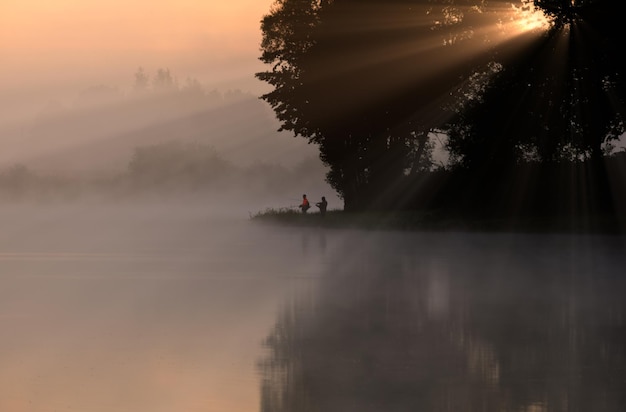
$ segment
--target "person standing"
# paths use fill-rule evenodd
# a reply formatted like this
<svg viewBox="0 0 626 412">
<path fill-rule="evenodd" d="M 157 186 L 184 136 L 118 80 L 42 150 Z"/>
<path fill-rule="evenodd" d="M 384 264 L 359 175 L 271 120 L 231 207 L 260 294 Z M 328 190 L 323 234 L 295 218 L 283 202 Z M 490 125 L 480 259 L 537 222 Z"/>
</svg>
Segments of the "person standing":
<svg viewBox="0 0 626 412">
<path fill-rule="evenodd" d="M 325 216 L 326 211 L 327 207 L 327 202 L 324 196 L 322 196 L 321 201 L 316 203 L 316 205 L 320 210 L 320 212 L 321 216 Z"/>
<path fill-rule="evenodd" d="M 302 197 L 302 202 L 299 206 L 302 212 L 302 213 L 306 213 L 310 206 L 309 202 L 306 196 L 306 194 L 303 194 Z"/>
</svg>

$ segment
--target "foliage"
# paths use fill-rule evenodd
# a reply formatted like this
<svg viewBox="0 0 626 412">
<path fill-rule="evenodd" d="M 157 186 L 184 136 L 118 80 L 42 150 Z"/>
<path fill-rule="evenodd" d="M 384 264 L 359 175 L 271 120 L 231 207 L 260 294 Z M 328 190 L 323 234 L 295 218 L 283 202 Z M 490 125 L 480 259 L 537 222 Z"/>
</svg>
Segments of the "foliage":
<svg viewBox="0 0 626 412">
<path fill-rule="evenodd" d="M 467 175 L 466 180 L 476 179 L 482 182 L 481 189 L 468 195 L 479 204 L 498 204 L 509 195 L 504 188 L 523 183 L 516 178 L 532 170 L 532 174 L 541 173 L 543 180 L 542 186 L 534 188 L 533 198 L 542 199 L 531 207 L 535 213 L 590 213 L 594 212 L 616 213 L 615 206 L 622 197 L 611 181 L 608 155 L 614 148 L 614 144 L 626 131 L 624 120 L 626 105 L 625 69 L 621 47 L 626 39 L 612 8 L 604 1 L 545 1 L 534 2 L 553 18 L 552 25 L 544 35 L 535 37 L 512 55 L 500 54 L 502 69 L 485 84 L 478 97 L 465 103 L 447 125 L 448 147 L 458 166 Z"/>
<path fill-rule="evenodd" d="M 272 105 L 284 129 L 318 144 L 322 161 L 330 167 L 327 180 L 345 200 L 345 210 L 401 208 L 407 197 L 421 196 L 423 191 L 410 186 L 421 180 L 416 174 L 428 172 L 429 139 L 432 132 L 446 132 L 448 139 L 447 147 L 454 163 L 452 182 L 481 182 L 483 187 L 472 198 L 495 199 L 505 185 L 505 176 L 523 176 L 527 166 L 561 177 L 552 167 L 534 167 L 534 163 L 572 163 L 572 168 L 584 170 L 588 180 L 580 184 L 592 187 L 599 203 L 611 203 L 605 165 L 600 161 L 611 149 L 612 143 L 625 132 L 626 86 L 621 48 L 626 38 L 613 9 L 607 0 L 537 0 L 533 3 L 553 19 L 551 27 L 544 35 L 528 30 L 510 35 L 499 30 L 487 32 L 480 28 L 501 26 L 503 10 L 519 9 L 530 10 L 530 1 L 458 1 L 404 0 L 400 2 L 340 0 L 322 2 L 279 0 L 263 21 L 263 62 L 273 65 L 270 71 L 256 74 L 275 88 L 262 97 Z M 442 203 L 453 207 L 458 197 L 446 189 L 447 198 L 437 195 Z M 577 164 L 589 160 L 589 165 Z"/>
<path fill-rule="evenodd" d="M 132 177 L 143 184 L 171 185 L 188 184 L 194 185 L 209 184 L 226 175 L 231 171 L 232 165 L 221 157 L 212 146 L 198 143 L 182 143 L 175 141 L 170 141 L 164 143 L 140 147 L 136 148 L 129 164 L 129 172 Z"/>
<path fill-rule="evenodd" d="M 319 146 L 321 160 L 330 167 L 327 180 L 345 200 L 345 208 L 350 210 L 385 206 L 376 203 L 380 199 L 396 197 L 395 183 L 426 169 L 423 165 L 432 163 L 432 145 L 429 141 L 430 132 L 440 127 L 450 114 L 443 101 L 448 99 L 461 79 L 472 74 L 469 68 L 488 63 L 487 55 L 473 54 L 471 45 L 484 44 L 484 39 L 475 36 L 473 26 L 496 22 L 497 16 L 486 11 L 481 2 L 456 6 L 454 2 L 435 2 L 424 0 L 408 0 L 391 3 L 380 0 L 367 1 L 343 0 L 320 2 L 280 0 L 263 20 L 262 27 L 264 35 L 262 61 L 272 65 L 271 71 L 258 73 L 257 77 L 273 85 L 275 90 L 262 96 L 274 109 L 284 129 L 306 138 Z"/>
<path fill-rule="evenodd" d="M 134 75 L 135 79 L 133 88 L 135 92 L 141 93 L 147 91 L 149 86 L 149 76 L 145 71 L 143 67 L 139 67 L 137 71 Z"/>
<path fill-rule="evenodd" d="M 37 172 L 22 164 L 14 165 L 0 171 L 0 202 L 76 200 L 92 198 L 104 199 L 135 198 L 145 196 L 168 197 L 208 195 L 240 202 L 243 196 L 248 202 L 258 200 L 275 204 L 283 203 L 300 193 L 303 187 L 312 192 L 319 190 L 324 172 L 318 159 L 310 158 L 291 168 L 276 164 L 259 162 L 249 166 L 237 165 L 226 159 L 213 146 L 197 142 L 172 141 L 136 147 L 125 170 L 104 173 L 92 171 L 82 173 L 61 174 Z"/>
<path fill-rule="evenodd" d="M 552 28 L 543 35 L 535 38 L 514 55 L 502 60 L 503 69 L 489 81 L 478 98 L 467 104 L 448 125 L 449 149 L 466 169 L 495 168 L 526 161 L 530 159 L 545 162 L 567 162 L 602 158 L 611 141 L 618 139 L 626 129 L 623 120 L 626 101 L 622 52 L 617 45 L 623 44 L 624 34 L 615 30 L 614 12 L 599 1 L 574 2 L 544 1 L 534 2 L 554 17 Z"/>
</svg>

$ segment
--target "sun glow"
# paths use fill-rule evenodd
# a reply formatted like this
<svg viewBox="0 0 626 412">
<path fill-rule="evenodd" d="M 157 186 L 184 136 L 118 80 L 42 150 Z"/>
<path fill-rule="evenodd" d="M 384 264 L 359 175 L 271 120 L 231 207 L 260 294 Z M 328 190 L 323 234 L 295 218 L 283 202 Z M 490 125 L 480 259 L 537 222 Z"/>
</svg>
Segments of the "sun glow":
<svg viewBox="0 0 626 412">
<path fill-rule="evenodd" d="M 511 5 L 514 16 L 514 21 L 518 29 L 523 32 L 538 30 L 542 31 L 548 29 L 551 23 L 548 17 L 541 11 L 536 8 L 530 0 L 522 0 L 521 6 Z"/>
<path fill-rule="evenodd" d="M 187 76 L 217 83 L 234 78 L 243 79 L 252 78 L 251 73 L 258 67 L 259 22 L 273 0 L 235 0 L 228 2 L 193 0 L 166 1 L 130 0 L 89 0 L 0 0 L 0 53 L 3 63 L 0 69 L 0 95 L 30 93 L 40 95 L 80 89 L 101 83 L 122 85 L 140 65 L 149 68 L 167 67 L 182 77 Z M 257 81 L 240 80 L 252 89 Z"/>
</svg>

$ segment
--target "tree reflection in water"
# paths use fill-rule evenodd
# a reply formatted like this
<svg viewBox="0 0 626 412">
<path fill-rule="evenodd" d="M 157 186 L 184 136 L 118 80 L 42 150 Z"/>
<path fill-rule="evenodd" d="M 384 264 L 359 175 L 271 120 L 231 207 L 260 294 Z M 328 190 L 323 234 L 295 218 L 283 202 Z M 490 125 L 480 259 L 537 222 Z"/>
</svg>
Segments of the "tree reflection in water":
<svg viewBox="0 0 626 412">
<path fill-rule="evenodd" d="M 266 342 L 268 355 L 258 364 L 262 375 L 261 412 L 311 411 L 336 412 L 401 411 L 626 411 L 626 314 L 623 298 L 626 287 L 623 274 L 626 261 L 623 237 L 506 235 L 486 234 L 371 234 L 364 237 L 349 237 L 330 259 L 330 269 L 311 293 L 303 293 L 284 306 Z"/>
</svg>

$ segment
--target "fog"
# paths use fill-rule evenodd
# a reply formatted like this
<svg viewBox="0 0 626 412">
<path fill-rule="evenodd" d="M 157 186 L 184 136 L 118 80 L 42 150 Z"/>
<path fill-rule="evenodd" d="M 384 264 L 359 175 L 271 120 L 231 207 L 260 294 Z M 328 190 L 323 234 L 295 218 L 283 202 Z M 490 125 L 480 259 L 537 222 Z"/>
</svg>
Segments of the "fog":
<svg viewBox="0 0 626 412">
<path fill-rule="evenodd" d="M 322 411 L 567 411 L 576 410 L 615 411 L 623 409 L 624 355 L 624 237 L 441 233 L 352 233 L 330 248 L 326 247 L 327 263 L 314 287 L 285 303 L 265 344 L 270 350 L 259 365 L 264 377 L 261 410 L 274 411 L 303 410 Z M 333 233 L 326 241 L 337 239 Z"/>
<path fill-rule="evenodd" d="M 67 409 L 90 411 L 255 410 L 258 404 L 258 386 L 254 369 L 260 339 L 273 318 L 274 302 L 291 285 L 288 273 L 277 270 L 284 262 L 280 255 L 291 253 L 286 249 L 268 250 L 266 239 L 245 230 L 248 222 L 244 219 L 217 220 L 197 207 L 161 203 L 87 207 L 83 205 L 38 206 L 6 208 L 1 218 L 4 228 L 0 258 L 0 323 L 4 332 L 0 350 L 3 366 L 0 376 L 0 409 L 8 411 L 42 411 Z"/>
<path fill-rule="evenodd" d="M 268 105 L 252 93 L 236 90 L 222 91 L 208 88 L 196 79 L 181 81 L 168 69 L 159 69 L 153 74 L 141 68 L 136 71 L 133 87 L 128 91 L 106 86 L 94 86 L 83 91 L 71 102 L 52 102 L 31 117 L 0 124 L 0 134 L 4 140 L 5 149 L 0 155 L 0 203 L 23 202 L 29 203 L 82 202 L 98 199 L 104 202 L 131 202 L 148 198 L 166 202 L 184 197 L 204 205 L 208 203 L 240 212 L 234 205 L 246 202 L 245 214 L 271 208 L 295 207 L 304 192 L 313 200 L 326 196 L 333 208 L 342 208 L 342 202 L 325 180 L 327 169 L 320 161 L 317 147 L 300 138 L 278 131 L 279 125 Z"/>
<path fill-rule="evenodd" d="M 84 90 L 70 103 L 51 101 L 31 118 L 18 123 L 5 125 L 2 131 L 7 149 L 0 158 L 1 164 L 23 163 L 34 169 L 47 172 L 82 173 L 93 171 L 113 172 L 123 170 L 130 159 L 133 149 L 139 146 L 171 141 L 200 142 L 212 145 L 227 158 L 242 166 L 256 162 L 278 162 L 291 167 L 304 157 L 316 155 L 315 149 L 302 139 L 296 139 L 285 133 L 277 133 L 279 126 L 268 106 L 255 96 L 238 90 L 222 92 L 208 89 L 198 82 L 180 86 L 172 84 L 162 90 L 123 93 L 117 89 L 104 86 L 94 87 Z M 173 83 L 174 77 L 168 77 Z"/>
<path fill-rule="evenodd" d="M 0 6 L 0 51 L 4 58 L 0 70 L 0 142 L 3 148 L 0 158 L 0 202 L 28 197 L 49 198 L 49 192 L 56 191 L 65 199 L 61 189 L 71 183 L 74 197 L 88 186 L 93 193 L 102 188 L 102 181 L 123 181 L 137 148 L 174 142 L 215 148 L 220 157 L 237 169 L 229 175 L 258 175 L 259 168 L 312 170 L 308 180 L 299 175 L 303 187 L 282 184 L 286 193 L 297 199 L 306 191 L 333 197 L 333 191 L 324 182 L 325 169 L 317 159 L 318 151 L 304 140 L 276 131 L 280 126 L 269 106 L 258 97 L 269 88 L 253 76 L 265 68 L 259 60 L 261 39 L 260 22 L 272 2 L 239 0 L 225 4 L 187 0 L 174 3 L 142 1 L 112 2 L 64 0 L 53 4 L 42 0 L 8 1 Z M 237 186 L 241 193 L 247 193 L 250 185 L 262 191 L 263 184 L 243 183 L 241 179 L 231 179 L 230 190 Z M 41 186 L 48 186 L 46 196 L 41 194 Z M 273 206 L 287 206 L 284 200 Z M 33 190 L 34 179 L 39 187 Z"/>
<path fill-rule="evenodd" d="M 127 2 L 7 0 L 0 7 L 0 106 L 0 329 L 0 411 L 35 412 L 70 410 L 90 412 L 409 411 L 624 411 L 626 286 L 623 278 L 626 242 L 623 236 L 491 234 L 484 233 L 335 230 L 312 224 L 305 228 L 261 225 L 249 217 L 268 208 L 295 208 L 304 192 L 313 202 L 325 195 L 331 209 L 342 209 L 342 201 L 324 180 L 327 169 L 320 163 L 316 146 L 279 131 L 274 114 L 259 97 L 266 89 L 253 75 L 263 69 L 259 61 L 260 20 L 272 2 L 241 0 L 229 2 Z"/>
<path fill-rule="evenodd" d="M 0 11 L 0 50 L 3 56 L 3 64 L 0 68 L 0 94 L 15 102 L 8 107 L 13 111 L 19 101 L 21 106 L 51 99 L 71 97 L 81 90 L 95 85 L 122 86 L 140 65 L 154 71 L 159 67 L 167 67 L 181 76 L 197 78 L 212 88 L 239 88 L 257 93 L 261 85 L 250 76 L 261 66 L 257 58 L 261 36 L 259 28 L 260 19 L 268 11 L 272 1 L 235 0 L 227 3 L 184 0 L 173 2 L 148 2 L 144 0 L 112 1 L 99 1 L 61 0 L 54 2 L 42 0 L 3 0 Z"/>
<path fill-rule="evenodd" d="M 623 409 L 625 315 L 623 270 L 626 244 L 621 236 L 440 233 L 414 233 L 282 227 L 254 223 L 245 213 L 215 209 L 199 202 L 175 200 L 164 202 L 21 204 L 3 205 L 0 263 L 0 356 L 0 410 L 37 412 L 63 409 L 89 411 L 280 411 L 285 410 L 359 411 L 378 410 L 555 411 L 574 410 L 615 411 Z"/>
</svg>

